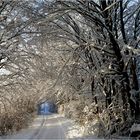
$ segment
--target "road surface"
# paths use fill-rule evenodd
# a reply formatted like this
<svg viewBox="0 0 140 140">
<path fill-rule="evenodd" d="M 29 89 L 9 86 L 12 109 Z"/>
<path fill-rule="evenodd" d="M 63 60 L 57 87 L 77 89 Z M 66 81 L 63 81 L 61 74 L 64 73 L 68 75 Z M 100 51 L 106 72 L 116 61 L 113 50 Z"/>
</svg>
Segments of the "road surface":
<svg viewBox="0 0 140 140">
<path fill-rule="evenodd" d="M 98 138 L 94 135 L 89 136 L 85 136 L 81 135 L 80 127 L 75 127 L 74 123 L 73 121 L 61 116 L 62 115 L 56 114 L 51 114 L 49 115 L 41 115 L 36 117 L 31 125 L 27 128 L 20 131 L 15 134 L 10 135 L 5 137 L 0 137 L 0 140 L 6 139 L 13 140 L 18 140 L 22 139 L 27 140 L 49 140 L 53 139 L 62 140 L 68 140 L 70 137 L 70 140 L 90 140 L 98 140 L 96 139 Z M 125 138 L 123 137 L 119 138 L 113 138 L 113 140 L 122 140 L 120 139 L 131 140 L 127 137 Z M 98 139 L 99 140 L 105 140 L 103 139 Z"/>
<path fill-rule="evenodd" d="M 50 114 L 52 115 L 37 116 L 34 121 L 29 128 L 21 130 L 20 132 L 17 132 L 17 134 L 14 134 L 10 136 L 6 136 L 6 137 L 2 139 L 14 139 L 12 140 L 19 139 L 24 139 L 28 140 L 33 139 L 68 139 L 67 136 L 69 129 L 73 124 L 71 120 L 66 119 L 66 118 L 61 116 L 57 114 Z"/>
</svg>

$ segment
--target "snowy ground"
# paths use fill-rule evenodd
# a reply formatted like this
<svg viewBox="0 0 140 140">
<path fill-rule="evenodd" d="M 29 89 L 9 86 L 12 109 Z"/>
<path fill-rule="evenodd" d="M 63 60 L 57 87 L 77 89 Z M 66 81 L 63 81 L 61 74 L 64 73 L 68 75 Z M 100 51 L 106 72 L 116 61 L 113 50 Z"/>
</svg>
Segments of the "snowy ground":
<svg viewBox="0 0 140 140">
<path fill-rule="evenodd" d="M 19 139 L 29 140 L 33 139 L 37 140 L 42 139 L 50 140 L 51 139 L 59 139 L 59 140 L 63 139 L 67 140 L 70 139 L 75 140 L 73 139 L 84 140 L 90 139 L 94 140 L 98 138 L 94 136 L 83 136 L 82 130 L 84 129 L 77 125 L 75 125 L 73 121 L 66 118 L 60 115 L 56 114 L 52 114 L 50 115 L 38 116 L 35 118 L 33 123 L 27 128 L 20 131 L 15 134 L 4 137 L 0 137 L 1 140 L 4 139 L 8 139 L 12 140 Z M 129 140 L 128 138 L 124 138 L 125 140 Z M 99 140 L 101 140 L 101 139 L 97 139 Z M 117 139 L 119 139 L 118 137 Z M 120 139 L 122 139 L 121 137 Z M 115 140 L 114 138 L 113 140 Z"/>
<path fill-rule="evenodd" d="M 80 132 L 82 128 L 76 125 L 73 124 L 75 123 L 71 120 L 67 119 L 64 117 L 60 115 L 56 114 L 50 114 L 52 115 L 37 116 L 34 121 L 29 128 L 21 130 L 21 131 L 15 134 L 1 138 L 0 139 L 14 139 L 12 140 L 19 139 L 24 139 L 28 140 L 33 139 L 67 139 L 71 138 L 72 139 L 84 139 L 81 134 Z M 86 137 L 85 139 L 87 139 Z"/>
</svg>

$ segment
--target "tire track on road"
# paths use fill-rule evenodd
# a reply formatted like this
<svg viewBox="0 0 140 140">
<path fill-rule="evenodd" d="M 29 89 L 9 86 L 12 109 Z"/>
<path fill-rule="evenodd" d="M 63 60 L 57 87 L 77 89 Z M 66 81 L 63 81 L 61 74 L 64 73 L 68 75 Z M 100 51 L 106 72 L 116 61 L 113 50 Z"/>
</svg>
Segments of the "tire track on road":
<svg viewBox="0 0 140 140">
<path fill-rule="evenodd" d="M 39 127 L 34 133 L 31 137 L 30 139 L 39 139 L 41 130 L 42 127 L 43 129 L 43 127 L 46 123 L 46 117 L 44 115 L 43 118 L 41 125 Z"/>
</svg>

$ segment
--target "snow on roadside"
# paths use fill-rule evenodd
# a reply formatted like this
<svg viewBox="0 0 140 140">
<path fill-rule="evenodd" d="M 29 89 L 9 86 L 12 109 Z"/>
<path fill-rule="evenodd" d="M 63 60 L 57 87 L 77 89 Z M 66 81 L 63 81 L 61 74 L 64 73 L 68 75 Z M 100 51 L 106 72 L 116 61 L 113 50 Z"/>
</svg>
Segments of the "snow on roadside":
<svg viewBox="0 0 140 140">
<path fill-rule="evenodd" d="M 86 128 L 83 126 L 78 125 L 78 124 L 73 122 L 73 125 L 69 127 L 67 131 L 66 138 L 69 138 L 67 139 L 72 138 L 87 138 L 85 137 L 95 138 L 93 139 L 97 138 L 97 133 L 95 132 L 97 132 L 96 128 L 91 128 L 95 130 L 91 131 L 93 132 L 89 134 L 88 131 L 89 133 L 89 129 L 87 126 Z M 95 124 L 92 126 L 96 125 L 97 122 L 95 121 L 91 124 Z"/>
<path fill-rule="evenodd" d="M 71 138 L 82 137 L 84 132 L 84 127 L 81 127 L 75 124 L 76 125 L 71 126 L 68 130 L 66 137 L 67 138 Z"/>
</svg>

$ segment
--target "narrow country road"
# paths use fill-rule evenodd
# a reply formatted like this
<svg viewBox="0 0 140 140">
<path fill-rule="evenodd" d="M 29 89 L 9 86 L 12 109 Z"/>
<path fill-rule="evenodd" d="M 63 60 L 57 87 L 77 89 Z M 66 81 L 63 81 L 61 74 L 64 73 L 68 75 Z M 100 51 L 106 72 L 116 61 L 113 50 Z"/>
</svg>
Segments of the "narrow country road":
<svg viewBox="0 0 140 140">
<path fill-rule="evenodd" d="M 74 126 L 74 122 L 73 121 L 61 116 L 62 115 L 56 114 L 51 114 L 49 115 L 41 115 L 36 117 L 31 125 L 27 128 L 20 131 L 15 134 L 10 135 L 5 137 L 0 137 L 0 140 L 5 140 L 3 139 L 12 140 L 49 140 L 53 139 L 62 140 L 69 140 L 67 139 L 76 140 L 93 140 L 97 140 L 97 136 L 90 135 L 92 136 L 86 136 L 84 137 L 77 131 L 81 128 L 77 127 L 78 128 L 72 126 Z M 127 137 L 121 137 L 119 138 L 113 138 L 113 140 L 120 140 L 122 139 L 131 140 Z M 102 139 L 98 139 L 99 140 L 105 140 L 101 138 Z"/>
<path fill-rule="evenodd" d="M 29 128 L 21 130 L 21 131 L 16 134 L 9 136 L 8 136 L 3 139 L 27 139 L 25 140 L 34 139 L 67 139 L 66 136 L 66 135 L 68 132 L 68 128 L 72 125 L 72 121 L 65 118 L 57 114 L 50 114 L 52 115 L 48 115 L 40 116 L 36 117 L 34 121 Z"/>
</svg>

